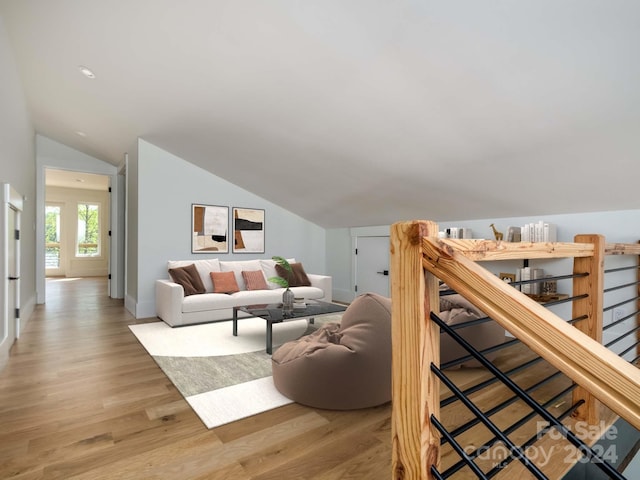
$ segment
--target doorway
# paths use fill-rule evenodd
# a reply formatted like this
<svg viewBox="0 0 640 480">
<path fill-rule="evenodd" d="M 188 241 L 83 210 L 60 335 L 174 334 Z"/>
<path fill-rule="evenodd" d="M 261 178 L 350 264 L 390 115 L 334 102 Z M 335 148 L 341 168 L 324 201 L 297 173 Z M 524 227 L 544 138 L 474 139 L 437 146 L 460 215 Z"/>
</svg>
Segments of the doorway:
<svg viewBox="0 0 640 480">
<path fill-rule="evenodd" d="M 19 265 L 20 260 L 19 255 L 20 250 L 19 245 L 20 240 L 19 233 L 19 214 L 17 209 L 13 205 L 9 204 L 7 214 L 7 227 L 6 238 L 8 250 L 7 264 L 8 274 L 7 278 L 8 282 L 7 307 L 7 325 L 8 337 L 16 339 L 19 337 L 19 310 L 20 306 L 19 291 L 20 270 Z"/>
<path fill-rule="evenodd" d="M 45 255 L 45 277 L 83 278 L 88 277 L 109 277 L 110 260 L 110 176 L 46 168 L 45 173 L 45 213 L 44 217 Z M 105 295 L 110 293 L 107 288 Z"/>
<path fill-rule="evenodd" d="M 1 265 L 2 277 L 0 281 L 0 303 L 2 314 L 0 320 L 0 366 L 1 366 L 15 340 L 20 337 L 20 233 L 21 213 L 23 206 L 23 197 L 8 184 L 2 184 L 2 195 L 3 199 L 0 214 L 0 245 L 7 255 L 2 257 Z"/>
<path fill-rule="evenodd" d="M 64 266 L 66 262 L 65 255 L 61 252 L 62 216 L 63 203 L 46 202 L 45 207 L 45 274 L 47 277 L 52 276 L 65 276 L 65 271 Z"/>
<path fill-rule="evenodd" d="M 356 294 L 371 293 L 376 293 L 386 297 L 390 297 L 390 273 L 389 269 L 390 255 L 390 236 L 356 236 L 355 277 Z"/>
</svg>

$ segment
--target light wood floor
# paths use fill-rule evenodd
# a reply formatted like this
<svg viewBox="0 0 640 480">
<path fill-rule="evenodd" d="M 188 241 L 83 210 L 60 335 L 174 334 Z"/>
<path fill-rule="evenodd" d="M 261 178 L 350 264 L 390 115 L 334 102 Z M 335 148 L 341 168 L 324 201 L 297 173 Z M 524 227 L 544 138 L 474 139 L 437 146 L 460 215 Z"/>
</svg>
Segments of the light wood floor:
<svg viewBox="0 0 640 480">
<path fill-rule="evenodd" d="M 38 306 L 17 344 L 13 347 L 7 367 L 0 374 L 0 479 L 209 479 L 240 480 L 339 479 L 390 479 L 390 405 L 348 413 L 324 411 L 293 404 L 216 429 L 207 430 L 176 389 L 130 332 L 127 325 L 138 322 L 124 309 L 122 301 L 108 299 L 105 279 L 48 280 L 46 304 Z"/>
<path fill-rule="evenodd" d="M 38 306 L 21 337 L 12 350 L 7 367 L 0 374 L 0 479 L 92 479 L 168 479 L 281 480 L 316 479 L 387 480 L 391 478 L 391 405 L 351 412 L 323 411 L 294 404 L 208 431 L 176 389 L 128 329 L 128 325 L 158 320 L 154 318 L 137 321 L 124 309 L 122 301 L 108 299 L 106 292 L 106 279 L 48 279 L 46 304 Z M 510 395 L 501 385 L 471 395 L 485 411 Z M 443 409 L 443 423 L 455 428 L 469 419 L 468 410 L 455 404 Z M 455 382 L 462 387 L 476 382 L 484 374 L 476 368 L 449 372 Z M 543 361 L 536 369 L 518 374 L 520 383 L 530 385 L 553 372 Z M 506 368 L 520 363 L 532 353 L 520 346 L 500 357 L 500 366 Z M 487 438 L 486 429 L 474 427 L 460 439 L 467 445 L 481 445 Z M 504 428 L 528 411 L 521 405 L 515 404 L 503 412 L 500 422 Z M 567 384 L 566 377 L 536 392 L 541 402 Z M 532 478 L 528 472 L 513 472 L 514 463 L 499 478 Z M 446 446 L 442 452 L 443 469 L 458 460 Z M 513 434 L 521 441 L 531 435 L 531 428 Z M 475 478 L 469 470 L 459 472 L 454 478 Z M 559 402 L 552 409 L 558 413 L 565 407 Z M 560 471 L 548 473 L 551 478 L 561 478 Z"/>
</svg>

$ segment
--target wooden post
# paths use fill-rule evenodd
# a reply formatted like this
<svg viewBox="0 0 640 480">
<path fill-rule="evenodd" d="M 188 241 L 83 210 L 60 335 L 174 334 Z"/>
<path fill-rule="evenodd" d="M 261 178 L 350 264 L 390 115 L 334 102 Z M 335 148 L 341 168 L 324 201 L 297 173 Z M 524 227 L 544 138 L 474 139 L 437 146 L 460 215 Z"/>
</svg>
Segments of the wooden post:
<svg viewBox="0 0 640 480">
<path fill-rule="evenodd" d="M 640 255 L 636 256 L 638 266 L 637 275 L 637 279 L 639 283 L 640 281 Z M 636 312 L 635 320 L 636 318 L 636 326 L 640 326 L 640 314 Z M 640 298 L 636 302 L 636 310 L 640 312 Z M 636 356 L 640 355 L 640 343 L 636 347 Z M 636 340 L 640 342 L 640 329 L 636 333 Z M 637 287 L 638 296 L 640 297 L 640 282 Z M 640 244 L 640 241 L 637 242 Z"/>
<path fill-rule="evenodd" d="M 392 301 L 392 479 L 397 480 L 420 480 L 433 478 L 430 471 L 432 465 L 438 466 L 440 459 L 440 434 L 430 423 L 431 415 L 439 416 L 439 381 L 430 371 L 431 362 L 439 366 L 439 327 L 429 319 L 429 311 L 439 312 L 439 295 L 437 278 L 425 271 L 422 265 L 422 238 L 426 236 L 437 237 L 438 231 L 437 223 L 423 221 L 395 223 L 391 228 L 391 279 Z"/>
<path fill-rule="evenodd" d="M 589 273 L 587 277 L 573 278 L 573 295 L 589 294 L 587 298 L 573 301 L 573 318 L 586 314 L 587 318 L 574 324 L 578 329 L 598 342 L 602 344 L 603 326 L 603 305 L 605 242 L 603 235 L 576 235 L 574 241 L 578 243 L 592 243 L 594 247 L 594 253 L 592 257 L 582 257 L 574 259 L 573 273 Z M 599 413 L 598 402 L 595 397 L 584 388 L 578 386 L 573 392 L 573 404 L 580 400 L 586 401 L 573 414 L 574 418 L 586 422 L 591 425 L 599 424 Z"/>
</svg>

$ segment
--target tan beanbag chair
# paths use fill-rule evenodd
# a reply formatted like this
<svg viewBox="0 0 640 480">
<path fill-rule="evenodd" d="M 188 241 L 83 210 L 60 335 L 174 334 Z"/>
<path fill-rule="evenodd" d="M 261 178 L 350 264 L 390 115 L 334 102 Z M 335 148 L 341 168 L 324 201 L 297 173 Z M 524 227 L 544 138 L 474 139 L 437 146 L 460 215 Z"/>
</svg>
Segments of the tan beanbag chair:
<svg viewBox="0 0 640 480">
<path fill-rule="evenodd" d="M 273 378 L 276 388 L 285 396 L 299 403 L 317 408 L 346 410 L 370 407 L 386 403 L 391 400 L 391 300 L 376 294 L 368 293 L 355 298 L 344 313 L 340 324 L 331 323 L 325 325 L 315 332 L 297 340 L 286 343 L 276 350 L 272 357 Z"/>
<path fill-rule="evenodd" d="M 485 317 L 486 315 L 458 293 L 440 297 L 440 312 L 439 316 L 446 324 L 450 326 Z M 479 324 L 457 329 L 456 333 L 461 336 L 477 350 L 482 350 L 505 342 L 505 330 L 496 321 L 490 321 Z M 470 354 L 446 333 L 441 333 L 440 360 L 441 365 L 448 362 Z M 481 366 L 477 360 L 471 359 L 457 366 L 460 367 L 477 367 Z M 496 351 L 486 356 L 490 361 L 497 356 Z"/>
</svg>

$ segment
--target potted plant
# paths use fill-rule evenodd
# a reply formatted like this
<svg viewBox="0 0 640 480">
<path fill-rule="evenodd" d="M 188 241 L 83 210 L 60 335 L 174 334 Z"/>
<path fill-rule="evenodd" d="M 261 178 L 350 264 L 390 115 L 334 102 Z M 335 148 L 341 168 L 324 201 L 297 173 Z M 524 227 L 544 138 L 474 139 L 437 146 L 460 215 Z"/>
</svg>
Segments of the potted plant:
<svg viewBox="0 0 640 480">
<path fill-rule="evenodd" d="M 288 279 L 280 276 L 275 277 L 270 277 L 268 281 L 275 283 L 284 288 L 282 300 L 284 312 L 290 312 L 293 310 L 293 306 L 295 295 L 290 289 Z M 292 267 L 286 259 L 280 256 L 273 256 L 272 259 L 286 271 L 291 277 L 293 274 Z"/>
</svg>

